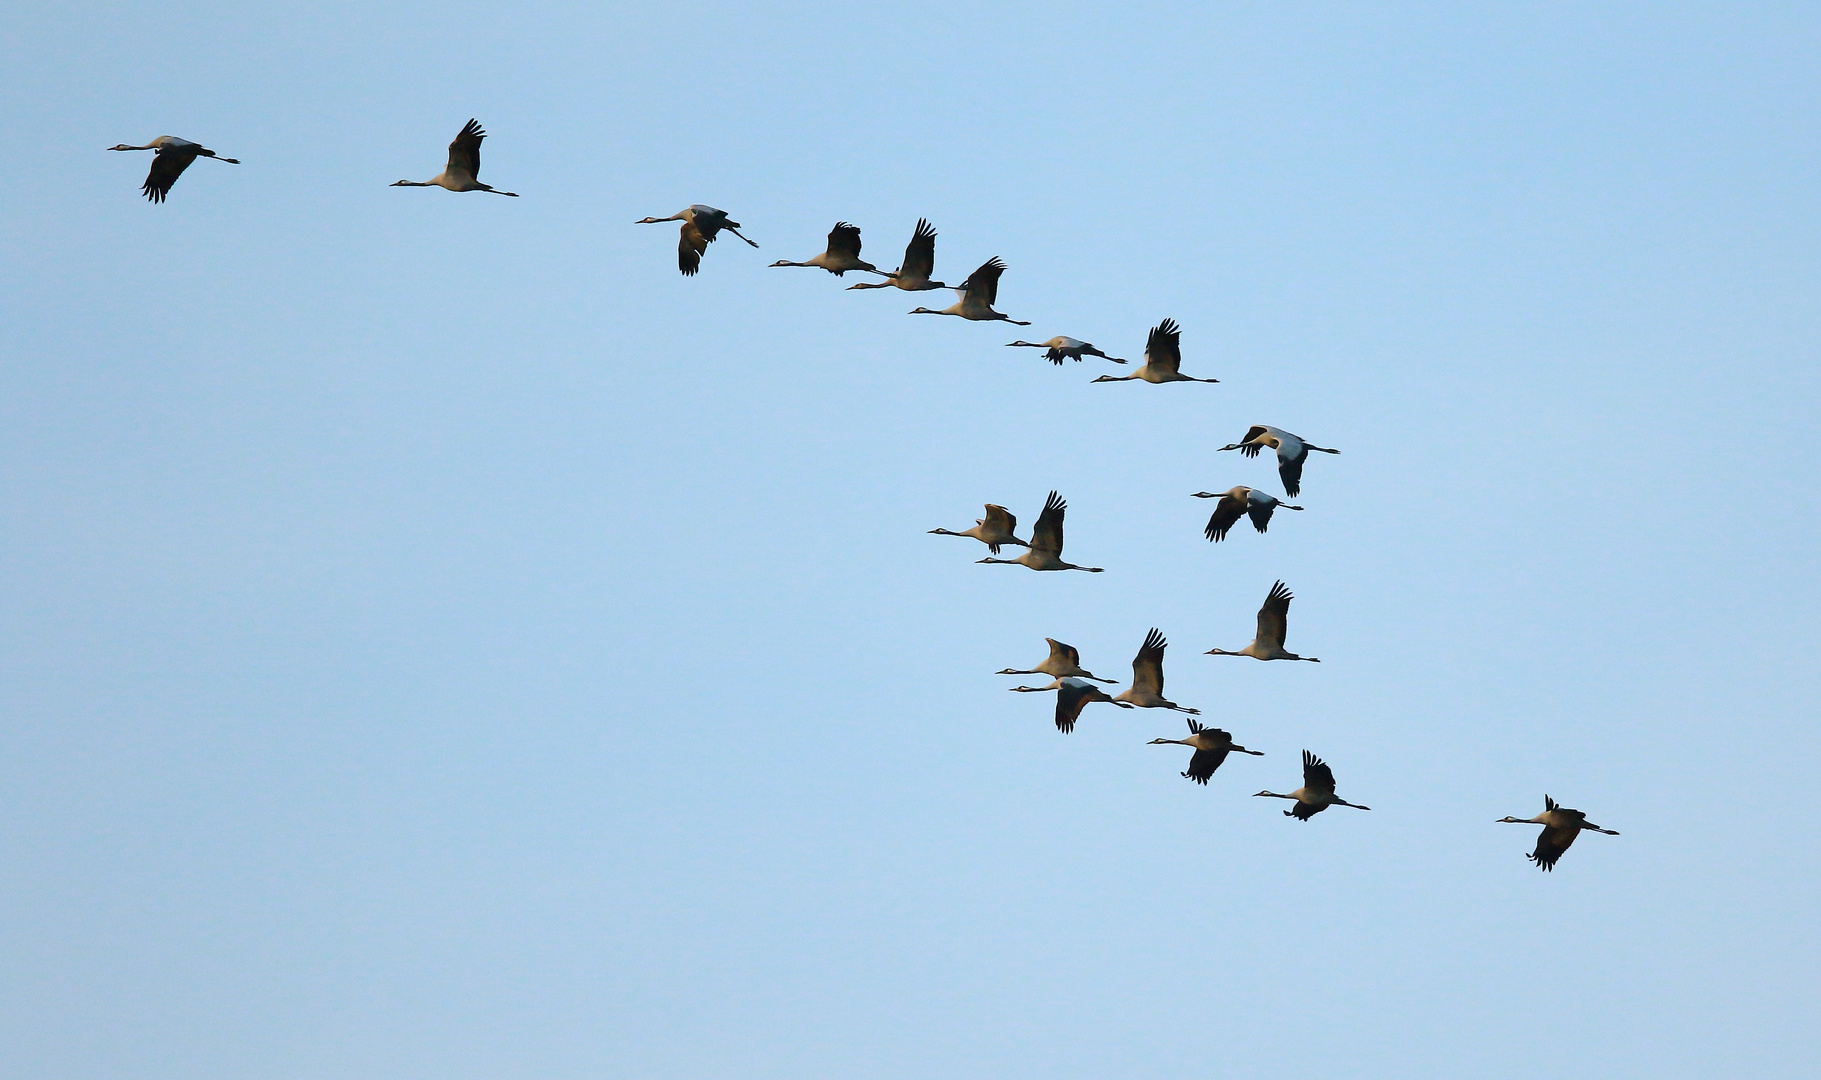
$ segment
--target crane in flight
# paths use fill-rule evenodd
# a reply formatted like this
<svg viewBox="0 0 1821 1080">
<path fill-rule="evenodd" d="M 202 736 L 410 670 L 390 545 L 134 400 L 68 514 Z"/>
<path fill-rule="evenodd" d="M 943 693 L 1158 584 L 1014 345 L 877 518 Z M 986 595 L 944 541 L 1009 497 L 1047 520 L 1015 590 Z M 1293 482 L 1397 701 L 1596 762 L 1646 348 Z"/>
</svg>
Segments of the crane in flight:
<svg viewBox="0 0 1821 1080">
<path fill-rule="evenodd" d="M 860 228 L 842 220 L 836 223 L 828 235 L 825 251 L 804 262 L 795 262 L 781 259 L 769 265 L 773 267 L 812 267 L 824 269 L 836 276 L 843 276 L 849 270 L 865 271 L 883 275 L 874 265 L 859 258 L 862 246 Z"/>
<path fill-rule="evenodd" d="M 161 136 L 142 146 L 119 144 L 109 148 L 110 151 L 128 151 L 151 150 L 156 151 L 151 167 L 141 189 L 148 201 L 161 204 L 181 174 L 199 157 L 205 157 L 229 164 L 240 164 L 239 160 L 220 156 L 212 150 L 190 141 L 169 135 Z"/>
<path fill-rule="evenodd" d="M 756 249 L 759 245 L 739 233 L 740 223 L 731 220 L 726 211 L 702 204 L 694 204 L 668 217 L 645 217 L 636 222 L 640 224 L 682 221 L 678 249 L 679 269 L 684 276 L 694 276 L 698 271 L 702 255 L 723 228 Z"/>
<path fill-rule="evenodd" d="M 1217 383 L 1219 379 L 1186 376 L 1180 373 L 1181 354 L 1180 345 L 1181 329 L 1174 320 L 1168 318 L 1150 331 L 1145 351 L 1146 363 L 1127 376 L 1103 375 L 1091 381 L 1096 383 L 1105 382 L 1140 380 L 1155 384 L 1174 382 L 1194 382 Z"/>
<path fill-rule="evenodd" d="M 985 518 L 977 519 L 974 528 L 961 531 L 953 531 L 941 528 L 927 530 L 932 534 L 951 536 L 970 537 L 985 543 L 992 554 L 997 555 L 1003 545 L 1011 544 L 1029 548 L 1029 543 L 1015 536 L 1016 517 L 1004 507 L 994 504 L 985 504 Z"/>
<path fill-rule="evenodd" d="M 1073 565 L 1060 560 L 1064 539 L 1063 524 L 1067 506 L 1055 490 L 1047 498 L 1044 508 L 1032 531 L 1032 537 L 1025 554 L 1015 559 L 982 558 L 979 563 L 1017 564 L 1041 571 L 1077 570 L 1095 573 L 1105 572 L 1100 568 Z"/>
<path fill-rule="evenodd" d="M 446 167 L 442 173 L 426 182 L 400 180 L 390 186 L 440 187 L 453 192 L 482 191 L 510 197 L 518 197 L 517 193 L 498 190 L 477 180 L 481 165 L 480 148 L 486 134 L 477 120 L 471 118 L 449 145 Z"/>
<path fill-rule="evenodd" d="M 1589 822 L 1582 811 L 1561 807 L 1550 796 L 1545 795 L 1545 812 L 1532 818 L 1522 819 L 1510 816 L 1499 819 L 1497 823 L 1541 824 L 1544 828 L 1539 835 L 1535 851 L 1525 857 L 1532 861 L 1543 871 L 1550 871 L 1583 830 L 1617 836 L 1618 832 L 1600 827 Z"/>
<path fill-rule="evenodd" d="M 1279 474 L 1286 494 L 1291 497 L 1300 495 L 1300 482 L 1305 461 L 1310 450 L 1339 455 L 1340 450 L 1316 446 L 1287 431 L 1266 425 L 1253 425 L 1240 442 L 1221 447 L 1219 451 L 1238 450 L 1248 458 L 1256 457 L 1264 447 L 1274 447 L 1279 465 Z"/>
<path fill-rule="evenodd" d="M 861 282 L 848 287 L 850 291 L 893 287 L 906 291 L 926 291 L 951 288 L 942 282 L 932 280 L 935 238 L 937 233 L 926 219 L 919 218 L 913 236 L 907 247 L 899 269 L 892 272 L 881 272 L 886 280 L 879 282 Z"/>
<path fill-rule="evenodd" d="M 1163 697 L 1164 677 L 1162 667 L 1167 642 L 1157 628 L 1151 628 L 1133 662 L 1133 678 L 1131 686 L 1114 700 L 1143 708 L 1164 708 L 1199 716 L 1200 710 L 1181 706 Z"/>
<path fill-rule="evenodd" d="M 1256 793 L 1255 797 L 1271 797 L 1292 800 L 1297 804 L 1284 812 L 1285 816 L 1292 816 L 1301 821 L 1305 821 L 1332 805 L 1346 806 L 1367 811 L 1369 807 L 1348 802 L 1335 795 L 1335 781 L 1330 767 L 1323 761 L 1305 749 L 1302 754 L 1304 786 L 1289 794 L 1274 793 L 1267 790 Z"/>
<path fill-rule="evenodd" d="M 1293 595 L 1280 579 L 1272 587 L 1257 614 L 1257 626 L 1254 641 L 1241 650 L 1229 651 L 1216 648 L 1207 651 L 1207 655 L 1247 656 L 1261 660 L 1301 660 L 1320 663 L 1318 658 L 1300 656 L 1286 651 L 1284 647 L 1287 625 L 1287 611 Z"/>
<path fill-rule="evenodd" d="M 1186 718 L 1191 737 L 1185 740 L 1157 738 L 1150 741 L 1149 745 L 1169 744 L 1189 746 L 1195 750 L 1188 767 L 1181 775 L 1204 786 L 1232 751 L 1255 756 L 1263 756 L 1262 752 L 1252 751 L 1233 742 L 1230 733 L 1217 728 L 1205 727 L 1193 718 Z"/>
<path fill-rule="evenodd" d="M 937 310 L 919 306 L 909 313 L 951 315 L 974 321 L 1005 321 L 1017 325 L 1031 325 L 1028 321 L 1016 320 L 992 309 L 992 305 L 996 302 L 999 279 L 1008 267 L 996 255 L 976 269 L 961 286 L 954 290 L 962 296 L 957 303 L 945 309 Z"/>
<path fill-rule="evenodd" d="M 1117 680 L 1099 678 L 1079 665 L 1079 652 L 1075 647 L 1050 638 L 1045 638 L 1050 650 L 1048 657 L 1032 669 L 1003 669 L 996 674 L 1005 675 L 1049 675 L 1058 680 L 1069 678 L 1087 679 L 1110 684 Z M 1049 687 L 1016 687 L 1008 689 L 1020 692 L 1033 692 L 1055 688 Z"/>
<path fill-rule="evenodd" d="M 1020 340 L 1008 343 L 1006 347 L 1030 347 L 1047 349 L 1043 357 L 1059 367 L 1066 358 L 1080 362 L 1084 356 L 1094 356 L 1122 365 L 1128 362 L 1124 359 L 1111 357 L 1090 343 L 1067 336 L 1056 336 L 1044 342 L 1036 343 Z"/>
<path fill-rule="evenodd" d="M 1304 507 L 1285 503 L 1262 491 L 1244 486 L 1236 486 L 1223 493 L 1198 492 L 1191 497 L 1219 499 L 1203 533 L 1209 541 L 1216 542 L 1224 540 L 1230 528 L 1243 517 L 1249 516 L 1257 533 L 1265 533 L 1275 510 L 1280 508 L 1300 512 Z"/>
</svg>

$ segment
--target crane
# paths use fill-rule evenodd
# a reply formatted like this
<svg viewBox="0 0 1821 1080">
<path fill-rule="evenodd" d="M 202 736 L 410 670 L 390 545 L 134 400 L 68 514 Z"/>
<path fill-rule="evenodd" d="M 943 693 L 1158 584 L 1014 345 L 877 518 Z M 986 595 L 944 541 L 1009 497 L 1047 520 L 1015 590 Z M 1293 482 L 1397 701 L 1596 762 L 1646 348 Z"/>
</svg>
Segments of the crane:
<svg viewBox="0 0 1821 1080">
<path fill-rule="evenodd" d="M 1104 382 L 1140 380 L 1155 384 L 1189 381 L 1194 382 L 1216 383 L 1220 380 L 1209 378 L 1203 379 L 1182 375 L 1179 370 L 1181 359 L 1180 343 L 1181 329 L 1174 320 L 1168 318 L 1150 331 L 1145 351 L 1146 363 L 1127 376 L 1103 375 L 1091 381 L 1098 383 Z"/>
<path fill-rule="evenodd" d="M 1082 668 L 1079 663 L 1079 652 L 1075 647 L 1050 638 L 1045 638 L 1050 650 L 1048 657 L 1032 669 L 1023 670 L 1013 669 L 1003 669 L 996 674 L 1005 675 L 1023 675 L 1046 674 L 1058 680 L 1071 677 L 1113 684 L 1116 680 L 1100 678 Z M 1055 687 L 1013 687 L 1012 691 L 1027 692 L 1047 690 Z"/>
<path fill-rule="evenodd" d="M 708 245 L 716 239 L 719 232 L 724 229 L 755 248 L 760 246 L 739 233 L 740 223 L 731 220 L 726 211 L 702 204 L 694 204 L 675 214 L 667 217 L 645 217 L 634 223 L 660 223 L 672 221 L 681 221 L 678 255 L 680 272 L 685 276 L 694 276 L 698 271 L 701 259 Z"/>
<path fill-rule="evenodd" d="M 110 151 L 156 150 L 153 162 L 141 190 L 149 202 L 162 203 L 175 182 L 197 157 L 205 157 L 229 164 L 240 164 L 239 160 L 220 156 L 214 151 L 190 141 L 169 135 L 161 136 L 142 146 L 119 144 L 109 148 Z"/>
<path fill-rule="evenodd" d="M 1093 684 L 1079 679 L 1069 678 L 1057 681 L 1058 696 L 1054 717 L 1056 728 L 1063 733 L 1071 733 L 1078 718 L 1088 703 L 1105 702 L 1129 709 L 1133 706 L 1108 696 Z"/>
<path fill-rule="evenodd" d="M 1044 342 L 1036 343 L 1019 340 L 1008 344 L 1007 347 L 1029 347 L 1046 349 L 1045 359 L 1060 367 L 1065 359 L 1072 359 L 1077 362 L 1081 361 L 1084 355 L 1098 357 L 1119 364 L 1127 364 L 1126 360 L 1109 356 L 1090 343 L 1067 336 L 1056 336 Z"/>
<path fill-rule="evenodd" d="M 1165 699 L 1162 695 L 1164 683 L 1162 664 L 1167 643 L 1157 628 L 1151 628 L 1133 662 L 1133 684 L 1114 699 L 1142 708 L 1164 708 L 1199 716 L 1200 710 L 1184 707 Z"/>
<path fill-rule="evenodd" d="M 1305 821 L 1332 805 L 1346 806 L 1367 811 L 1369 807 L 1348 802 L 1335 795 L 1335 781 L 1330 767 L 1323 761 L 1305 749 L 1302 754 L 1304 786 L 1289 794 L 1274 793 L 1267 790 L 1256 793 L 1255 797 L 1272 797 L 1292 800 L 1297 804 L 1283 814 Z"/>
<path fill-rule="evenodd" d="M 991 309 L 997 298 L 998 281 L 1008 266 L 995 256 L 975 270 L 956 291 L 962 298 L 947 309 L 938 310 L 920 307 L 914 309 L 909 313 L 951 315 L 974 321 L 1005 321 L 1017 325 L 1031 325 L 1028 321 L 1016 320 Z"/>
<path fill-rule="evenodd" d="M 1318 658 L 1300 656 L 1286 651 L 1284 646 L 1287 624 L 1287 611 L 1293 595 L 1279 579 L 1272 587 L 1257 614 L 1257 627 L 1254 641 L 1243 649 L 1235 651 L 1212 649 L 1207 651 L 1206 655 L 1248 656 L 1261 660 L 1301 660 L 1320 663 Z"/>
<path fill-rule="evenodd" d="M 860 228 L 844 221 L 836 223 L 828 235 L 826 250 L 807 261 L 799 262 L 780 260 L 773 263 L 771 267 L 814 267 L 824 269 L 836 276 L 843 276 L 849 269 L 884 274 L 873 265 L 859 258 L 862 245 Z"/>
<path fill-rule="evenodd" d="M 1209 541 L 1216 542 L 1224 540 L 1230 528 L 1244 516 L 1249 516 L 1257 533 L 1265 533 L 1274 511 L 1279 508 L 1301 512 L 1304 507 L 1285 503 L 1262 491 L 1244 486 L 1236 486 L 1223 493 L 1198 492 L 1191 497 L 1220 499 L 1203 533 Z"/>
<path fill-rule="evenodd" d="M 1181 775 L 1204 786 L 1232 751 L 1256 756 L 1263 756 L 1263 752 L 1253 751 L 1233 743 L 1230 733 L 1217 728 L 1205 727 L 1193 718 L 1186 718 L 1191 737 L 1185 740 L 1157 738 L 1150 741 L 1149 745 L 1170 744 L 1190 746 L 1195 750 L 1188 767 Z"/>
<path fill-rule="evenodd" d="M 446 167 L 442 173 L 426 182 L 400 180 L 389 186 L 441 187 L 452 192 L 482 191 L 510 197 L 518 197 L 517 193 L 498 190 L 477 180 L 481 165 L 480 148 L 486 134 L 477 120 L 471 118 L 449 145 Z"/>
<path fill-rule="evenodd" d="M 1558 860 L 1568 849 L 1582 830 L 1617 836 L 1618 832 L 1600 827 L 1589 822 L 1582 811 L 1561 807 L 1546 793 L 1544 812 L 1532 818 L 1522 819 L 1510 816 L 1499 819 L 1497 823 L 1541 824 L 1544 828 L 1539 835 L 1534 853 L 1526 856 L 1544 871 L 1551 871 Z"/>
<path fill-rule="evenodd" d="M 1029 548 L 1029 544 L 1014 535 L 1017 523 L 1014 515 L 1004 507 L 994 504 L 985 504 L 986 517 L 977 520 L 973 528 L 957 532 L 941 528 L 927 530 L 932 534 L 975 538 L 986 544 L 992 554 L 998 554 L 1002 545 L 1013 544 Z"/>
<path fill-rule="evenodd" d="M 1286 494 L 1292 498 L 1300 494 L 1300 482 L 1304 463 L 1310 450 L 1339 455 L 1340 450 L 1316 446 L 1287 431 L 1266 425 L 1253 425 L 1242 441 L 1219 448 L 1223 451 L 1239 449 L 1247 458 L 1257 457 L 1261 449 L 1268 446 L 1275 449 L 1279 465 L 1279 474 Z"/>
<path fill-rule="evenodd" d="M 977 561 L 982 563 L 1017 564 L 1041 571 L 1077 570 L 1096 573 L 1103 572 L 1103 568 L 1079 566 L 1063 562 L 1060 557 L 1064 541 L 1063 523 L 1067 505 L 1054 490 L 1048 496 L 1043 510 L 1034 528 L 1025 554 L 1015 559 L 985 558 Z"/>
<path fill-rule="evenodd" d="M 951 288 L 942 282 L 932 280 L 935 238 L 937 233 L 926 219 L 919 218 L 898 271 L 883 273 L 886 280 L 879 282 L 863 282 L 849 286 L 849 291 L 893 287 L 907 291 L 926 291 Z"/>
</svg>

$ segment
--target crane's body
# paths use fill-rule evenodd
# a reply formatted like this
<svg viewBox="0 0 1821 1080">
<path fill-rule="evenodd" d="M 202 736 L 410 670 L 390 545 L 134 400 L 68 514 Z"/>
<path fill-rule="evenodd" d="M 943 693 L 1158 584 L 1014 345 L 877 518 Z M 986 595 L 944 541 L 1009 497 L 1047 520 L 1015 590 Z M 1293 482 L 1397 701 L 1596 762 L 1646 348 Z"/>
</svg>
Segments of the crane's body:
<svg viewBox="0 0 1821 1080">
<path fill-rule="evenodd" d="M 771 267 L 808 267 L 821 268 L 839 277 L 851 270 L 880 273 L 873 264 L 859 259 L 862 246 L 860 228 L 842 220 L 837 222 L 827 237 L 826 250 L 807 261 L 799 262 L 778 259 Z"/>
<path fill-rule="evenodd" d="M 1499 819 L 1498 823 L 1539 824 L 1545 826 L 1538 837 L 1535 851 L 1525 857 L 1532 861 L 1543 871 L 1552 871 L 1555 864 L 1583 830 L 1617 836 L 1618 832 L 1600 827 L 1589 822 L 1582 811 L 1561 807 L 1550 796 L 1545 795 L 1545 812 L 1532 818 L 1524 819 L 1509 816 Z"/>
<path fill-rule="evenodd" d="M 1180 328 L 1174 320 L 1167 318 L 1149 332 L 1145 353 L 1145 364 L 1125 376 L 1103 375 L 1091 381 L 1096 383 L 1139 380 L 1155 384 L 1174 382 L 1194 382 L 1217 383 L 1218 379 L 1190 377 L 1181 373 Z"/>
<path fill-rule="evenodd" d="M 1058 680 L 1056 687 L 1058 696 L 1054 717 L 1055 726 L 1062 733 L 1071 733 L 1081 713 L 1089 703 L 1099 702 L 1113 704 L 1123 708 L 1133 707 L 1109 696 L 1091 683 L 1078 679 L 1066 678 Z"/>
<path fill-rule="evenodd" d="M 723 229 L 755 248 L 759 246 L 739 232 L 741 224 L 730 219 L 726 211 L 702 204 L 693 204 L 683 210 L 668 217 L 646 217 L 634 223 L 660 223 L 674 221 L 681 221 L 678 249 L 679 270 L 685 276 L 694 276 L 698 271 L 702 255 Z"/>
<path fill-rule="evenodd" d="M 1043 357 L 1059 367 L 1067 358 L 1079 362 L 1086 356 L 1094 356 L 1119 364 L 1127 364 L 1126 360 L 1109 356 L 1088 342 L 1066 336 L 1056 336 L 1044 342 L 1036 343 L 1020 340 L 1008 343 L 1007 347 L 1029 347 L 1046 349 Z"/>
<path fill-rule="evenodd" d="M 960 294 L 960 300 L 949 308 L 938 310 L 921 307 L 911 310 L 911 314 L 933 314 L 957 316 L 972 321 L 1005 321 L 1017 325 L 1030 325 L 1029 322 L 1017 320 L 993 310 L 992 305 L 996 302 L 998 282 L 1007 267 L 996 255 L 974 271 L 960 287 L 954 290 Z"/>
<path fill-rule="evenodd" d="M 453 192 L 482 191 L 510 197 L 518 197 L 516 193 L 501 191 L 479 181 L 481 143 L 487 135 L 476 120 L 471 118 L 449 145 L 446 167 L 442 173 L 426 182 L 400 180 L 390 186 L 440 187 Z"/>
<path fill-rule="evenodd" d="M 1237 752 L 1254 756 L 1263 756 L 1262 752 L 1252 751 L 1233 742 L 1230 733 L 1217 728 L 1205 727 L 1192 718 L 1186 718 L 1190 736 L 1185 740 L 1159 738 L 1151 740 L 1150 745 L 1168 744 L 1188 746 L 1195 750 L 1188 768 L 1180 775 L 1205 786 L 1230 753 Z"/>
<path fill-rule="evenodd" d="M 890 272 L 881 272 L 886 280 L 878 282 L 863 282 L 848 286 L 850 290 L 876 289 L 893 287 L 906 291 L 926 291 L 951 288 L 941 281 L 932 280 L 935 237 L 938 235 L 928 221 L 920 218 L 914 230 L 913 237 L 907 246 L 900 269 Z"/>
<path fill-rule="evenodd" d="M 1191 497 L 1220 499 L 1203 533 L 1209 541 L 1216 542 L 1224 540 L 1230 528 L 1243 517 L 1249 516 L 1256 532 L 1265 533 L 1275 510 L 1280 508 L 1300 512 L 1304 507 L 1285 503 L 1262 491 L 1244 486 L 1237 486 L 1223 493 L 1198 492 Z"/>
<path fill-rule="evenodd" d="M 983 558 L 980 563 L 1016 564 L 1040 571 L 1079 570 L 1099 574 L 1103 569 L 1066 563 L 1060 558 L 1064 541 L 1063 525 L 1067 504 L 1052 490 L 1047 499 L 1044 509 L 1032 531 L 1032 537 L 1025 554 L 1015 559 Z"/>
<path fill-rule="evenodd" d="M 1207 651 L 1206 655 L 1246 656 L 1261 660 L 1297 660 L 1320 662 L 1318 658 L 1305 657 L 1286 651 L 1284 645 L 1287 629 L 1287 609 L 1294 596 L 1280 579 L 1274 583 L 1257 615 L 1257 627 L 1254 641 L 1240 650 L 1229 651 L 1216 648 Z"/>
<path fill-rule="evenodd" d="M 995 504 L 985 504 L 986 517 L 977 520 L 973 528 L 961 531 L 953 531 L 941 528 L 927 530 L 931 534 L 974 538 L 986 544 L 992 554 L 998 554 L 1002 545 L 1010 544 L 1029 548 L 1029 543 L 1015 536 L 1016 518 L 1008 509 Z"/>
<path fill-rule="evenodd" d="M 1045 638 L 1050 650 L 1045 660 L 1031 669 L 1003 669 L 996 674 L 1009 675 L 1029 675 L 1040 674 L 1049 675 L 1058 680 L 1070 677 L 1112 683 L 1117 680 L 1099 678 L 1080 666 L 1079 653 L 1075 647 L 1050 638 Z M 1056 688 L 1052 685 L 1038 688 L 1019 687 L 1009 688 L 1016 691 L 1046 690 Z"/>
<path fill-rule="evenodd" d="M 1310 450 L 1337 455 L 1340 450 L 1316 446 L 1287 431 L 1266 425 L 1253 425 L 1240 442 L 1221 447 L 1221 451 L 1238 450 L 1248 458 L 1256 457 L 1262 449 L 1269 447 L 1275 450 L 1279 466 L 1280 478 L 1287 496 L 1296 497 L 1300 492 L 1300 482 L 1305 461 Z"/>
<path fill-rule="evenodd" d="M 154 203 L 162 203 L 178 178 L 200 156 L 230 164 L 239 164 L 238 159 L 223 157 L 212 150 L 190 141 L 169 135 L 159 137 L 142 146 L 119 144 L 109 148 L 110 151 L 128 151 L 151 150 L 156 151 L 151 167 L 141 189 L 147 200 Z"/>
<path fill-rule="evenodd" d="M 1333 805 L 1345 806 L 1368 811 L 1366 806 L 1351 803 L 1336 796 L 1334 778 L 1329 765 L 1305 749 L 1303 755 L 1304 786 L 1291 793 L 1281 794 L 1263 790 L 1254 797 L 1271 797 L 1292 800 L 1297 804 L 1284 812 L 1285 816 L 1292 816 L 1303 822 Z"/>
</svg>

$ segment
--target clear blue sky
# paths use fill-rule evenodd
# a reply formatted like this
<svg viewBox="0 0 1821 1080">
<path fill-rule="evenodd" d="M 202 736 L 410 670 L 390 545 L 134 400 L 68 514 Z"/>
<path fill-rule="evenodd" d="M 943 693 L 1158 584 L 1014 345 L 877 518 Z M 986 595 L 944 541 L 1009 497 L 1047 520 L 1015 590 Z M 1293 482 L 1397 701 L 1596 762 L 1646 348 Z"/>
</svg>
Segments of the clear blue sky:
<svg viewBox="0 0 1821 1080">
<path fill-rule="evenodd" d="M 1821 13 L 1809 4 L 1264 4 L 1164 7 L 789 6 L 209 5 L 16 5 L 0 15 L 0 87 L 10 157 L 0 198 L 0 1072 L 22 1080 L 1236 1078 L 1294 1071 L 1363 1078 L 1800 1076 L 1819 1054 L 1816 807 L 1818 106 Z M 1070 738 L 1052 730 L 1048 698 L 1003 691 L 1054 635 L 1118 676 L 1151 625 L 1169 634 L 1168 692 L 1268 756 L 1230 760 L 1206 790 L 1181 779 L 1180 715 L 1095 708 Z M 868 258 L 892 267 L 919 215 L 937 225 L 939 275 L 1005 258 L 1000 306 L 1030 329 L 904 316 L 921 299 L 766 263 L 813 254 L 837 218 L 863 227 Z M 1213 452 L 1254 423 L 1277 424 L 1346 453 L 1310 462 L 1300 513 L 1210 546 L 1194 491 L 1273 482 L 1269 465 Z M 925 535 L 1000 501 L 1031 522 L 1051 487 L 1070 499 L 1067 554 L 1101 576 L 978 566 L 979 544 Z M 1162 317 L 1182 323 L 1186 370 L 1220 385 L 1089 385 L 1100 362 L 1054 368 L 1004 341 L 1068 333 L 1132 358 Z M 694 280 L 674 271 L 675 228 L 632 225 L 696 201 L 728 208 L 762 248 L 719 242 Z M 137 194 L 150 156 L 102 152 L 163 133 L 196 139 L 245 164 L 195 164 L 161 207 Z M 1253 790 L 1294 788 L 1303 747 L 1332 761 L 1344 795 L 1373 807 L 1293 823 Z M 489 129 L 483 177 L 522 199 L 386 187 L 431 176 L 470 115 Z M 1296 589 L 1290 644 L 1322 665 L 1202 657 L 1243 643 L 1275 578 Z M 1546 876 L 1523 860 L 1545 792 L 1624 835 L 1586 837 Z"/>
</svg>

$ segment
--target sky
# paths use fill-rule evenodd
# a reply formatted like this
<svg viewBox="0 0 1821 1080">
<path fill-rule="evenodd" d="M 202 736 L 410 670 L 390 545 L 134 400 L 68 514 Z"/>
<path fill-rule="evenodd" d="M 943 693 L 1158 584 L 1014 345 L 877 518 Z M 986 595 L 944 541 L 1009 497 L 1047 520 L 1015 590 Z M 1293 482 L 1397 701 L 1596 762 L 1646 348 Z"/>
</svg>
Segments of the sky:
<svg viewBox="0 0 1821 1080">
<path fill-rule="evenodd" d="M 1226 1078 L 1292 1071 L 1365 1078 L 1799 1075 L 1820 1054 L 1816 757 L 1818 281 L 1816 8 L 1792 3 L 1025 5 L 234 5 L 15 5 L 0 13 L 0 90 L 14 163 L 0 177 L 0 1068 L 20 1080 Z M 1167 694 L 1267 756 L 1231 758 L 1205 789 L 1184 779 L 1181 714 L 1091 706 L 1072 736 L 1053 729 L 1050 697 L 1004 692 L 1059 637 L 1097 674 L 1120 677 L 1149 627 L 1168 635 Z M 919 216 L 936 225 L 938 277 L 1004 258 L 998 307 L 1030 328 L 904 315 L 939 294 L 842 291 L 853 279 L 767 264 L 812 255 L 837 219 L 862 227 L 867 259 L 892 268 Z M 1262 422 L 1344 451 L 1308 462 L 1299 512 L 1209 545 L 1200 490 L 1277 486 L 1269 461 L 1216 452 Z M 1066 557 L 1103 575 L 976 565 L 980 544 L 933 535 L 1002 502 L 1028 527 L 1052 488 L 1069 500 Z M 1132 359 L 1163 317 L 1182 324 L 1183 370 L 1219 384 L 1090 384 L 1106 362 L 1054 365 L 1005 342 L 1070 334 Z M 675 227 L 632 224 L 695 203 L 726 208 L 761 249 L 722 239 L 693 279 L 675 272 Z M 1288 645 L 1321 665 L 1202 656 L 1247 642 L 1257 606 L 1277 578 L 1295 590 Z M 431 177 L 469 116 L 488 128 L 482 177 L 520 199 L 387 186 Z M 103 149 L 179 134 L 244 163 L 196 162 L 158 207 L 138 195 L 150 156 Z M 1303 748 L 1326 757 L 1352 802 L 1301 824 L 1252 792 L 1296 788 Z M 1545 793 L 1622 835 L 1585 835 L 1548 875 L 1526 862 Z"/>
</svg>

